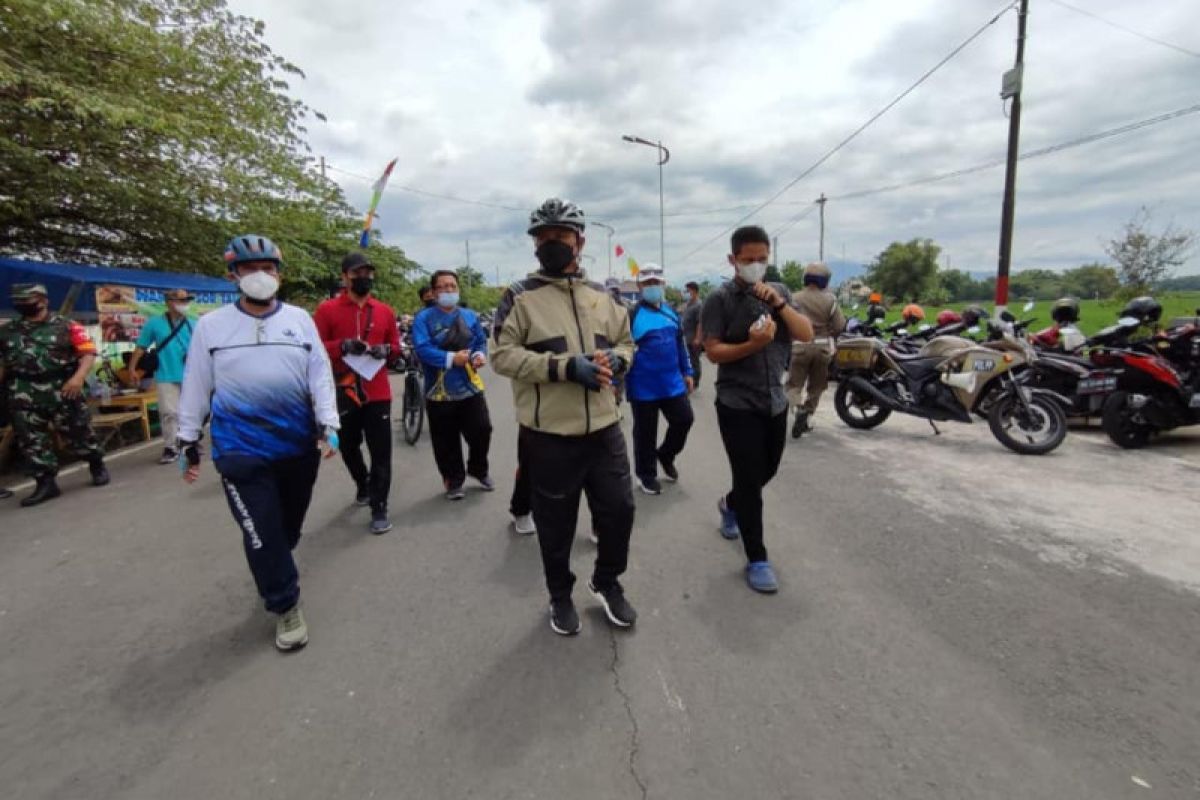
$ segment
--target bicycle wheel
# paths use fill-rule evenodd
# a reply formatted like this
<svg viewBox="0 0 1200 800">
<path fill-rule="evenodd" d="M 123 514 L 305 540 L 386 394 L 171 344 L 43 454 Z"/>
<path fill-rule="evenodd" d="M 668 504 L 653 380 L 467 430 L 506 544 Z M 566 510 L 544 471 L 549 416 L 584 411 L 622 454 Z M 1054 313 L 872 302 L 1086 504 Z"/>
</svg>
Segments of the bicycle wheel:
<svg viewBox="0 0 1200 800">
<path fill-rule="evenodd" d="M 402 420 L 405 441 L 410 445 L 415 445 L 420 436 L 423 425 L 423 401 L 419 379 L 414 372 L 410 372 L 406 375 L 402 413 Z"/>
</svg>

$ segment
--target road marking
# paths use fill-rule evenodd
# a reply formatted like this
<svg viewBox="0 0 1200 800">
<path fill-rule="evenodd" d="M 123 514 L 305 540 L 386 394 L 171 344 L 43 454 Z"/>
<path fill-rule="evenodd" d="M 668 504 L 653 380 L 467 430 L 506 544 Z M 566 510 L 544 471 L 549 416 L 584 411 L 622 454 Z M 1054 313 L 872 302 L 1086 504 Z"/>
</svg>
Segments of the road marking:
<svg viewBox="0 0 1200 800">
<path fill-rule="evenodd" d="M 161 437 L 139 444 L 130 446 L 110 455 L 106 454 L 105 459 L 107 463 L 131 454 L 156 446 L 161 446 Z M 59 477 L 76 473 L 88 467 L 84 460 L 59 472 Z M 28 488 L 32 488 L 36 482 L 32 480 L 27 480 L 8 487 L 10 491 L 21 491 Z"/>
</svg>

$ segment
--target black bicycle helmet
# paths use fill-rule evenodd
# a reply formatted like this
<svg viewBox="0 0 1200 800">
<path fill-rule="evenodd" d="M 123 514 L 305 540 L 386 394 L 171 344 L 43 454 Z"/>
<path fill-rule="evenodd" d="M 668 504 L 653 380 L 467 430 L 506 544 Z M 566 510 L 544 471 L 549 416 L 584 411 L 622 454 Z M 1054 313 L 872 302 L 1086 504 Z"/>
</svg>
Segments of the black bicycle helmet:
<svg viewBox="0 0 1200 800">
<path fill-rule="evenodd" d="M 968 327 L 972 327 L 980 323 L 979 322 L 988 318 L 988 312 L 982 306 L 976 305 L 970 305 L 963 310 L 962 315 L 962 322 Z"/>
<path fill-rule="evenodd" d="M 1080 313 L 1080 305 L 1078 299 L 1068 296 L 1059 299 L 1055 301 L 1051 308 L 1051 317 L 1057 323 L 1062 324 L 1075 323 L 1079 321 Z"/>
<path fill-rule="evenodd" d="M 1118 317 L 1134 317 L 1144 324 L 1158 322 L 1162 313 L 1162 305 L 1151 296 L 1142 296 L 1130 300 L 1120 312 Z"/>
<path fill-rule="evenodd" d="M 585 228 L 585 214 L 573 201 L 556 198 L 549 198 L 539 207 L 531 213 L 528 234 L 532 235 L 540 229 L 548 227 L 560 227 L 573 230 L 578 234 L 583 235 Z"/>
</svg>

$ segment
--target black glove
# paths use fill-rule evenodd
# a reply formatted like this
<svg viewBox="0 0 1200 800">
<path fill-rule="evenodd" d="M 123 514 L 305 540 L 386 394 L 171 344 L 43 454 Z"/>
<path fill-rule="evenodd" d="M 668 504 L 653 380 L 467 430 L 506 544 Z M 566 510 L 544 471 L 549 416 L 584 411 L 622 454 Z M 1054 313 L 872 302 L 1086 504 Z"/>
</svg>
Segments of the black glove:
<svg viewBox="0 0 1200 800">
<path fill-rule="evenodd" d="M 390 345 L 386 343 L 381 343 L 370 347 L 368 352 L 371 357 L 378 360 L 387 360 L 390 355 Z"/>
<path fill-rule="evenodd" d="M 200 447 L 200 441 L 187 441 L 180 439 L 176 443 L 176 448 L 180 455 L 180 465 L 181 471 L 186 469 L 189 466 L 196 466 L 200 463 L 202 451 Z"/>
<path fill-rule="evenodd" d="M 624 374 L 628 367 L 624 358 L 610 349 L 602 351 L 607 358 L 614 377 L 618 377 Z"/>
<path fill-rule="evenodd" d="M 342 355 L 361 355 L 367 352 L 368 348 L 366 343 L 360 339 L 344 339 L 341 344 L 341 351 Z"/>
<path fill-rule="evenodd" d="M 568 360 L 566 366 L 566 376 L 568 380 L 578 383 L 589 389 L 599 391 L 602 387 L 599 378 L 599 371 L 601 367 L 584 355 L 575 355 Z"/>
</svg>

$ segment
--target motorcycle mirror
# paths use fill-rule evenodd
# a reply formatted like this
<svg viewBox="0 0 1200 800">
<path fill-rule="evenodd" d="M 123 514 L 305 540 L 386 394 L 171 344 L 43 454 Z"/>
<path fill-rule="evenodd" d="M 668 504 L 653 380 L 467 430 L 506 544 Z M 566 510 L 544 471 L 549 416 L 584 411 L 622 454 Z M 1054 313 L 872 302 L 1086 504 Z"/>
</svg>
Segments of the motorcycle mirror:
<svg viewBox="0 0 1200 800">
<path fill-rule="evenodd" d="M 977 334 L 980 332 L 980 328 L 977 324 L 966 329 L 966 332 L 973 334 Z"/>
<path fill-rule="evenodd" d="M 1035 306 L 1034 301 L 1030 300 L 1023 306 L 1023 310 L 1026 312 L 1032 311 Z"/>
</svg>

